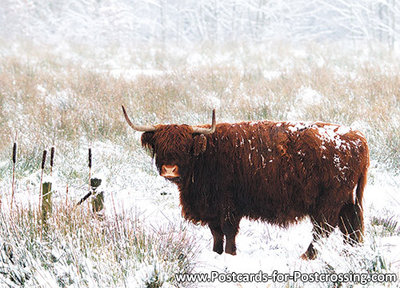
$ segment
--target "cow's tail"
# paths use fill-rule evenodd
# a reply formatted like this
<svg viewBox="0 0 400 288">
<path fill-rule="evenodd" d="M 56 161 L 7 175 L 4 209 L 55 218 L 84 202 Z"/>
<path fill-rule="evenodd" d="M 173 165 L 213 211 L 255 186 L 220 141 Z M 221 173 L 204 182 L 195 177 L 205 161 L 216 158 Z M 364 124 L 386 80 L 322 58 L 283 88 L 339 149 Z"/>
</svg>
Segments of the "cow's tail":
<svg viewBox="0 0 400 288">
<path fill-rule="evenodd" d="M 363 241 L 364 235 L 364 227 L 363 204 L 363 197 L 364 191 L 367 181 L 367 167 L 360 176 L 357 184 L 355 202 L 346 204 L 343 206 L 340 212 L 339 227 L 342 232 L 344 236 L 345 241 L 351 244 L 359 243 Z"/>
<path fill-rule="evenodd" d="M 357 224 L 355 224 L 356 228 L 355 232 L 357 235 L 357 231 L 359 231 L 357 238 L 356 236 L 356 241 L 358 242 L 362 242 L 364 237 L 364 225 L 363 204 L 363 197 L 364 191 L 367 181 L 367 168 L 368 170 L 367 166 L 362 173 L 360 177 L 358 182 L 356 191 L 355 208 L 355 217 L 356 217 L 355 221 L 357 221 Z"/>
<path fill-rule="evenodd" d="M 355 205 L 359 207 L 361 210 L 362 212 L 363 208 L 363 197 L 364 191 L 367 181 L 367 169 L 364 169 L 358 181 L 356 192 Z"/>
</svg>

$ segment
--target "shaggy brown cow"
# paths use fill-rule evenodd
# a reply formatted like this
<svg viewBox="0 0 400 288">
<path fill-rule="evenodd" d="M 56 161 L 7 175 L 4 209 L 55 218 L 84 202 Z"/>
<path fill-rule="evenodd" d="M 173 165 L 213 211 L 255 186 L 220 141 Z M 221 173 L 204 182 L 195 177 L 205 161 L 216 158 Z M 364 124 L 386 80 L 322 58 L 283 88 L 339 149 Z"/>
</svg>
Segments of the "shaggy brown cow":
<svg viewBox="0 0 400 288">
<path fill-rule="evenodd" d="M 360 132 L 337 125 L 325 123 L 300 123 L 267 121 L 235 123 L 231 124 L 223 123 L 216 125 L 214 111 L 211 125 L 196 126 L 178 125 L 137 126 L 131 123 L 123 106 L 123 113 L 129 125 L 135 130 L 144 132 L 141 139 L 142 145 L 153 152 L 160 175 L 175 183 L 179 189 L 183 216 L 187 220 L 209 226 L 214 239 L 213 252 L 222 253 L 224 237 L 226 237 L 225 253 L 236 255 L 235 238 L 239 229 L 239 223 L 242 217 L 265 221 L 285 227 L 307 216 L 311 217 L 314 228 L 314 239 L 302 257 L 312 259 L 317 255 L 312 243 L 322 236 L 327 236 L 338 225 L 347 242 L 361 242 L 363 234 L 363 216 L 362 201 L 369 163 L 369 153 L 366 139 Z"/>
</svg>

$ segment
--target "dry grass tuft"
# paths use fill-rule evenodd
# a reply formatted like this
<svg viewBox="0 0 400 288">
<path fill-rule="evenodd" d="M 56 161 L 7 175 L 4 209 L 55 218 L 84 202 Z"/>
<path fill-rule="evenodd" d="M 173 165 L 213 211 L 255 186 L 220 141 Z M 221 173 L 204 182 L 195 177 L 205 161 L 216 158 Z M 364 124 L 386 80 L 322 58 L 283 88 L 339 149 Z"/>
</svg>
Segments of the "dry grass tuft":
<svg viewBox="0 0 400 288">
<path fill-rule="evenodd" d="M 0 277 L 2 281 L 8 281 L 14 284 L 32 286 L 43 285 L 42 275 L 46 274 L 46 283 L 57 283 L 61 288 L 72 285 L 87 286 L 120 286 L 127 281 L 139 284 L 146 281 L 160 288 L 164 282 L 174 285 L 178 285 L 173 278 L 174 273 L 189 273 L 193 268 L 194 254 L 196 249 L 192 241 L 184 232 L 168 227 L 161 231 L 148 231 L 136 220 L 121 215 L 117 226 L 117 219 L 107 218 L 103 221 L 88 213 L 86 209 L 76 209 L 72 207 L 61 205 L 56 205 L 52 215 L 44 226 L 43 235 L 41 237 L 39 218 L 36 210 L 19 208 L 10 214 L 0 214 L 1 221 L 0 228 L 1 249 L 7 252 L 2 254 L 2 271 L 9 271 L 8 277 Z M 153 272 L 159 275 L 155 284 L 153 277 Z M 150 271 L 148 265 L 154 266 L 154 271 Z"/>
</svg>

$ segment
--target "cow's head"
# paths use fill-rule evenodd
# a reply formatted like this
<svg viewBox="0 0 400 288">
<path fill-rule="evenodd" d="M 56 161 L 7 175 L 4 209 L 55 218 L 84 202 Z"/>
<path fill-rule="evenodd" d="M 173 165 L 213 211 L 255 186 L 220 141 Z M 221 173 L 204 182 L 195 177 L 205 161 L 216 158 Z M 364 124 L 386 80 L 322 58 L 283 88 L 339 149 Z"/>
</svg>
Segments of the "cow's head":
<svg viewBox="0 0 400 288">
<path fill-rule="evenodd" d="M 216 128 L 215 110 L 213 110 L 211 127 L 207 128 L 203 127 L 185 125 L 160 125 L 142 126 L 134 125 L 130 120 L 123 106 L 122 107 L 126 122 L 136 131 L 144 132 L 141 137 L 142 145 L 151 151 L 156 160 L 156 165 L 161 176 L 172 181 L 178 181 L 187 175 L 194 156 L 195 158 L 207 150 L 207 139 L 204 135 L 210 134 L 214 132 Z"/>
</svg>

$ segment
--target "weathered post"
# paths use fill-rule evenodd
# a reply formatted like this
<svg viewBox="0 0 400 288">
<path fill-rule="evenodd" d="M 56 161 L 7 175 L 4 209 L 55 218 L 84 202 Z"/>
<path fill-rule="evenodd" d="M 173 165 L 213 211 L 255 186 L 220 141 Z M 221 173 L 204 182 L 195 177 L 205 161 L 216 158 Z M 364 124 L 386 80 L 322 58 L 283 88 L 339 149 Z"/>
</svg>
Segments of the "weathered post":
<svg viewBox="0 0 400 288">
<path fill-rule="evenodd" d="M 42 186 L 42 223 L 45 224 L 46 224 L 48 216 L 52 213 L 52 206 L 51 197 L 52 193 L 51 189 L 52 187 L 52 183 L 50 182 L 44 182 Z"/>
<path fill-rule="evenodd" d="M 104 217 L 103 213 L 104 205 L 104 193 L 103 191 L 99 192 L 96 191 L 97 189 L 101 184 L 102 180 L 99 178 L 92 178 L 91 172 L 92 164 L 92 152 L 90 147 L 88 150 L 88 155 L 89 177 L 89 190 L 87 194 L 82 198 L 81 198 L 75 206 L 76 207 L 80 205 L 85 201 L 91 196 L 93 195 L 95 197 L 92 197 L 91 201 L 92 209 L 92 213 L 102 220 Z M 88 200 L 88 209 L 90 209 L 90 203 Z"/>
<path fill-rule="evenodd" d="M 97 188 L 101 185 L 102 180 L 98 178 L 92 178 L 90 183 L 91 183 L 92 194 L 94 195 L 93 199 L 92 200 L 92 210 L 95 215 L 102 219 L 103 218 L 102 211 L 104 208 L 104 191 L 98 192 L 96 192 Z"/>
<path fill-rule="evenodd" d="M 40 188 L 39 195 L 39 205 L 38 207 L 39 211 L 39 215 L 40 215 L 42 202 L 42 189 L 43 179 L 45 164 L 47 152 L 45 149 L 43 152 L 41 167 L 41 172 L 40 183 L 39 190 Z"/>
</svg>

